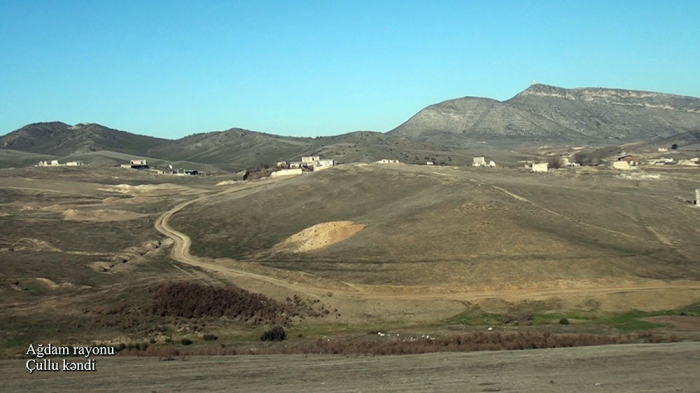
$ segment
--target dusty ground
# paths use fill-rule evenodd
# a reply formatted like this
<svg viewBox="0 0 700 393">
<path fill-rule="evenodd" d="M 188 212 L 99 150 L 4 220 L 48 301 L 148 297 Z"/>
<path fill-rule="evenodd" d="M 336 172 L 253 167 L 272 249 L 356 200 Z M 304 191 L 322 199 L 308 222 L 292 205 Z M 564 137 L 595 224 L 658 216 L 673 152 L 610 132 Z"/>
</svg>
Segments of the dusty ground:
<svg viewBox="0 0 700 393">
<path fill-rule="evenodd" d="M 153 358 L 118 357 L 114 358 L 97 358 L 97 371 L 93 373 L 43 372 L 29 375 L 22 360 L 0 360 L 0 377 L 5 392 L 50 391 L 134 391 L 157 392 L 187 391 L 322 392 L 398 392 L 402 391 L 491 392 L 694 392 L 700 391 L 700 342 L 670 344 L 626 345 L 503 352 L 454 353 L 373 357 L 349 357 L 318 355 L 239 356 L 225 357 L 198 357 L 185 360 L 163 361 Z"/>
<path fill-rule="evenodd" d="M 677 310 L 700 298 L 697 259 L 700 213 L 675 197 L 698 184 L 698 173 L 688 171 L 662 172 L 662 181 L 618 179 L 615 173 L 585 169 L 580 171 L 540 175 L 504 169 L 482 171 L 469 168 L 368 165 L 341 167 L 293 179 L 275 179 L 218 186 L 224 177 L 181 178 L 156 176 L 117 169 L 0 170 L 0 345 L 7 355 L 34 339 L 79 340 L 86 335 L 91 339 L 149 340 L 152 336 L 131 337 L 130 325 L 118 329 L 106 323 L 101 313 L 121 304 L 149 305 L 149 288 L 158 283 L 185 280 L 219 285 L 230 284 L 282 301 L 297 294 L 338 312 L 329 318 L 308 319 L 294 330 L 306 337 L 322 334 L 339 335 L 389 328 L 418 333 L 442 332 L 446 320 L 476 306 L 489 313 L 509 313 L 526 301 L 540 305 L 531 312 L 586 312 L 600 315 L 611 312 Z M 226 340 L 256 340 L 260 333 L 251 327 L 215 322 L 206 327 Z M 270 249 L 294 235 L 315 247 L 291 254 Z M 80 212 L 82 218 L 104 215 L 103 219 L 64 220 L 65 211 Z M 311 198 L 286 208 L 279 201 L 296 201 L 300 194 Z M 552 332 L 579 326 L 561 327 L 554 318 Z M 172 331 L 175 340 L 187 336 L 188 332 Z M 656 319 L 674 326 L 676 319 Z M 197 253 L 211 247 L 211 255 Z M 324 225 L 341 222 L 344 226 Z"/>
<path fill-rule="evenodd" d="M 280 243 L 273 247 L 274 250 L 282 252 L 290 252 L 294 253 L 311 251 L 320 249 L 346 240 L 365 227 L 361 224 L 356 224 L 351 221 L 335 221 L 337 222 L 320 223 L 303 230 L 300 232 L 291 236 Z"/>
</svg>

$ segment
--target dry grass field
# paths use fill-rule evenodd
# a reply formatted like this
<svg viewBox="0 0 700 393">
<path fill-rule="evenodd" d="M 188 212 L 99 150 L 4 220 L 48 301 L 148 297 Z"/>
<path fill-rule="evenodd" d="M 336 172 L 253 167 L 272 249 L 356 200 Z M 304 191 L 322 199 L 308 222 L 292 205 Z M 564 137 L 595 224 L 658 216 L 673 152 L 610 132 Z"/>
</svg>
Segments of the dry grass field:
<svg viewBox="0 0 700 393">
<path fill-rule="evenodd" d="M 31 342 L 124 344 L 133 355 L 174 351 L 195 354 L 261 350 L 273 353 L 306 352 L 322 339 L 351 354 L 358 348 L 399 348 L 397 340 L 418 340 L 428 335 L 448 341 L 457 335 L 487 332 L 503 334 L 592 335 L 627 342 L 695 340 L 700 336 L 700 269 L 697 258 L 700 253 L 700 210 L 690 205 L 692 190 L 700 185 L 700 173 L 693 169 L 657 169 L 620 173 L 605 169 L 573 168 L 538 175 L 519 168 L 485 168 L 371 164 L 338 166 L 322 172 L 282 179 L 216 185 L 228 176 L 174 177 L 113 168 L 37 168 L 0 170 L 0 352 L 5 357 L 18 357 Z M 261 333 L 276 322 L 286 326 L 288 340 L 284 343 L 259 343 Z M 192 283 L 212 290 L 185 287 L 177 283 Z M 183 303 L 184 298 L 204 299 L 199 302 Z"/>
</svg>

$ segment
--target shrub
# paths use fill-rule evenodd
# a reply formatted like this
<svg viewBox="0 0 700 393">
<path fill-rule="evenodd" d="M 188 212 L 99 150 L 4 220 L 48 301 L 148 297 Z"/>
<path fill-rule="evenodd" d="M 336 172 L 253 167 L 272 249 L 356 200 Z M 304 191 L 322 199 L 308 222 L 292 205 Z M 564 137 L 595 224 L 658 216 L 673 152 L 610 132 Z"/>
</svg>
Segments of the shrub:
<svg viewBox="0 0 700 393">
<path fill-rule="evenodd" d="M 191 340 L 187 338 L 183 338 L 181 341 L 181 344 L 187 346 L 187 345 L 191 345 L 193 343 L 192 340 Z"/>
<path fill-rule="evenodd" d="M 674 143 L 675 144 L 672 144 L 671 148 L 672 150 L 676 150 L 678 147 L 678 145 Z"/>
<path fill-rule="evenodd" d="M 563 325 L 567 325 L 569 324 L 569 320 L 566 318 L 561 318 L 559 321 L 560 324 Z"/>
<path fill-rule="evenodd" d="M 282 341 L 286 340 L 286 333 L 283 327 L 277 326 L 265 332 L 264 332 L 260 338 L 261 341 Z"/>
<path fill-rule="evenodd" d="M 219 338 L 215 335 L 211 334 L 205 334 L 203 337 L 204 341 L 214 341 L 218 339 Z"/>
<path fill-rule="evenodd" d="M 561 158 L 557 156 L 553 156 L 548 159 L 548 164 L 549 168 L 552 168 L 557 169 L 563 167 Z"/>
<path fill-rule="evenodd" d="M 286 324 L 291 316 L 304 306 L 300 302 L 296 304 L 281 303 L 260 294 L 252 293 L 236 287 L 228 286 L 209 286 L 186 282 L 179 282 L 160 285 L 152 290 L 152 303 L 151 312 L 156 316 L 182 318 L 223 317 L 245 321 L 249 321 L 255 324 L 262 322 Z M 194 325 L 192 329 L 197 330 L 200 326 Z"/>
</svg>

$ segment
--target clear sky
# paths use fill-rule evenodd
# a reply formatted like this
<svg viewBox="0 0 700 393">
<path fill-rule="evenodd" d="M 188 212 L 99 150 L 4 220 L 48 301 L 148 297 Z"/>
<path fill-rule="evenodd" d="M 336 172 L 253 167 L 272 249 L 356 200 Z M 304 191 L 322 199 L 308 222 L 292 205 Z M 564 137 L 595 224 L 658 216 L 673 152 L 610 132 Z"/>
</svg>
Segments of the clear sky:
<svg viewBox="0 0 700 393">
<path fill-rule="evenodd" d="M 432 1 L 286 1 L 272 1 L 0 0 L 0 135 L 38 121 L 94 122 L 126 131 L 169 138 L 235 127 L 293 136 L 332 135 L 357 130 L 389 131 L 429 104 L 464 96 L 482 96 L 505 100 L 528 87 L 532 80 L 563 87 L 612 87 L 656 91 L 700 97 L 700 1 L 612 1 Z"/>
</svg>

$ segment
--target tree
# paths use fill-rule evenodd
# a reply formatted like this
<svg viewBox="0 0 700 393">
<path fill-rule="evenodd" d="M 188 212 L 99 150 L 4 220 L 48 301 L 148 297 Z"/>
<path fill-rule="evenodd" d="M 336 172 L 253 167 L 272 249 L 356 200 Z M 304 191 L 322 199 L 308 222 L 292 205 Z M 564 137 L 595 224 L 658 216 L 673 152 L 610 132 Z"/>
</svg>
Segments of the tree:
<svg viewBox="0 0 700 393">
<path fill-rule="evenodd" d="M 678 146 L 675 142 L 671 147 L 672 150 L 676 150 L 678 147 Z"/>
<path fill-rule="evenodd" d="M 549 168 L 561 168 L 563 165 L 561 158 L 558 156 L 553 156 L 548 159 L 548 164 Z"/>
</svg>

